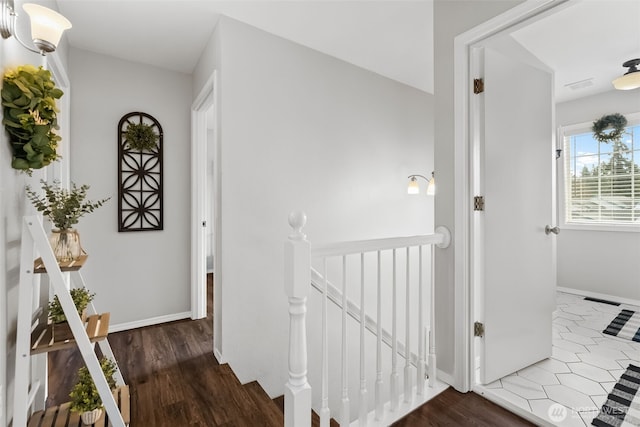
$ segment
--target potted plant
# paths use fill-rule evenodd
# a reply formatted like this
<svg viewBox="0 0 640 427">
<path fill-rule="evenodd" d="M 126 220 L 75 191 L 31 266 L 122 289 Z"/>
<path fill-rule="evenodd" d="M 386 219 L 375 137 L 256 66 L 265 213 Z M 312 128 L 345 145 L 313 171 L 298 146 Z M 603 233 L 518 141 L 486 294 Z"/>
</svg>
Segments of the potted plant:
<svg viewBox="0 0 640 427">
<path fill-rule="evenodd" d="M 78 232 L 71 227 L 78 222 L 80 217 L 93 211 L 104 204 L 110 197 L 93 202 L 88 200 L 85 201 L 89 185 L 83 185 L 79 187 L 73 182 L 70 190 L 61 188 L 59 181 L 54 181 L 53 185 L 49 185 L 46 181 L 41 181 L 44 195 L 40 195 L 27 186 L 26 191 L 28 198 L 37 210 L 50 220 L 54 226 L 50 240 L 56 259 L 60 262 L 68 262 L 78 259 L 83 253 Z"/>
<path fill-rule="evenodd" d="M 70 394 L 71 402 L 70 409 L 75 412 L 80 413 L 83 424 L 88 425 L 94 424 L 102 415 L 103 409 L 102 401 L 91 375 L 86 367 L 81 367 L 78 371 L 78 380 L 71 390 Z M 111 390 L 113 390 L 116 386 L 114 375 L 117 369 L 115 363 L 109 359 L 103 357 L 100 360 L 100 365 Z"/>
<path fill-rule="evenodd" d="M 157 146 L 158 134 L 155 133 L 152 126 L 145 123 L 130 123 L 124 132 L 124 137 L 127 142 L 127 145 L 130 150 L 141 151 L 153 151 Z"/>
<path fill-rule="evenodd" d="M 68 324 L 67 319 L 57 296 L 55 296 L 53 300 L 48 303 L 48 316 L 52 323 L 52 334 L 55 342 L 64 341 L 71 339 L 73 335 Z M 74 288 L 69 291 L 78 313 L 83 320 L 85 319 L 86 306 L 94 299 L 96 293 L 91 293 L 84 287 L 82 288 Z"/>
<path fill-rule="evenodd" d="M 53 131 L 58 129 L 56 100 L 62 96 L 63 92 L 56 87 L 49 70 L 29 65 L 24 65 L 5 72 L 3 79 L 3 86 L 1 91 L 3 111 L 3 118 L 2 122 L 9 136 L 9 141 L 13 152 L 12 167 L 24 171 L 30 175 L 32 170 L 42 168 L 57 159 L 56 147 L 61 138 Z"/>
</svg>

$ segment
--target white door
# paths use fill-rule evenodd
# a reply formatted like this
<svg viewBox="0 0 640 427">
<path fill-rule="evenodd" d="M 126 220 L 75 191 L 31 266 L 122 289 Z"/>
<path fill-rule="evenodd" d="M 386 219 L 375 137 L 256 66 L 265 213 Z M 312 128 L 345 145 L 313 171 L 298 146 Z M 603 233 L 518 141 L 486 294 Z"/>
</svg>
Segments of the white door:
<svg viewBox="0 0 640 427">
<path fill-rule="evenodd" d="M 555 226 L 553 194 L 554 176 L 553 96 L 552 75 L 548 72 L 520 62 L 490 49 L 484 48 L 484 92 L 477 96 L 479 111 L 476 179 L 474 184 L 484 198 L 485 204 L 484 211 L 474 212 L 475 265 L 474 278 L 480 285 L 479 311 L 485 330 L 480 343 L 480 381 L 486 384 L 550 356 L 552 343 L 552 314 L 555 302 L 555 266 L 554 255 L 555 235 L 545 233 L 545 226 Z"/>
</svg>

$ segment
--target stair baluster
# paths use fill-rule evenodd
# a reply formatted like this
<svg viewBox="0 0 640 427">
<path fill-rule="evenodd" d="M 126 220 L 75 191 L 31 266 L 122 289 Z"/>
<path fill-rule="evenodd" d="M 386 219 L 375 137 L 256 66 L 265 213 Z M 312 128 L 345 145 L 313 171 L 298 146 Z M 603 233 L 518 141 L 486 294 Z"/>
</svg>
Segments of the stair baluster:
<svg viewBox="0 0 640 427">
<path fill-rule="evenodd" d="M 397 362 L 398 348 L 397 325 L 397 258 L 396 249 L 393 249 L 393 265 L 392 272 L 393 270 L 392 283 L 392 363 L 390 381 L 391 394 L 390 398 L 391 398 L 390 410 L 393 411 L 397 410 L 399 403 L 399 377 L 397 369 L 398 361 Z"/>
<path fill-rule="evenodd" d="M 360 384 L 359 407 L 359 421 L 361 427 L 367 425 L 367 416 L 368 412 L 367 407 L 367 395 L 365 371 L 365 321 L 360 322 Z M 360 260 L 361 269 L 360 274 L 361 274 L 360 305 L 360 318 L 365 320 L 365 272 L 364 253 L 361 253 Z"/>
<path fill-rule="evenodd" d="M 347 268 L 346 255 L 343 255 L 342 260 L 342 283 L 343 285 L 342 294 L 342 352 L 341 367 L 342 377 L 341 381 L 342 393 L 340 417 L 340 426 L 348 426 L 350 422 L 350 405 L 348 389 L 348 352 L 347 348 L 348 344 L 347 335 L 347 310 L 348 306 L 347 293 Z"/>
<path fill-rule="evenodd" d="M 289 223 L 294 231 L 285 244 L 285 290 L 289 300 L 290 327 L 289 338 L 289 378 L 285 388 L 285 427 L 311 427 L 311 388 L 307 381 L 307 353 L 306 330 L 306 301 L 311 281 L 310 246 L 302 229 L 306 223 L 306 215 L 300 212 L 296 212 L 289 215 Z"/>
<path fill-rule="evenodd" d="M 376 359 L 376 376 L 375 399 L 375 420 L 380 421 L 383 415 L 383 406 L 382 389 L 383 385 L 382 372 L 382 294 L 381 261 L 381 251 L 377 251 L 377 314 Z"/>
<path fill-rule="evenodd" d="M 406 289 L 405 294 L 406 298 L 405 311 L 405 357 L 404 380 L 404 402 L 407 403 L 411 401 L 413 385 L 412 380 L 411 339 L 411 310 L 410 275 L 411 271 L 410 266 L 410 248 L 406 247 L 406 273 L 405 277 L 406 281 Z"/>
</svg>

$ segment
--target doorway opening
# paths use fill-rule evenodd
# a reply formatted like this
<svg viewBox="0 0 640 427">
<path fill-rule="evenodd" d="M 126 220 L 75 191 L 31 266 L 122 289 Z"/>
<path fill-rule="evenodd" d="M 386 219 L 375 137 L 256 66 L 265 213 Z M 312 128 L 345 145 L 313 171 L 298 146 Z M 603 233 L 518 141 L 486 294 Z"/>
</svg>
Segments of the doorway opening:
<svg viewBox="0 0 640 427">
<path fill-rule="evenodd" d="M 192 140 L 191 144 L 192 184 L 192 209 L 191 290 L 192 320 L 207 317 L 207 290 L 213 282 L 213 328 L 214 354 L 219 363 L 223 363 L 222 348 L 222 306 L 223 284 L 220 257 L 221 253 L 220 222 L 221 201 L 220 180 L 220 146 L 218 137 L 220 133 L 217 119 L 219 108 L 217 104 L 216 73 L 214 72 L 202 88 L 192 107 Z"/>
<path fill-rule="evenodd" d="M 623 304 L 619 307 L 558 291 L 554 282 L 551 309 L 553 314 L 549 316 L 549 356 L 513 369 L 490 380 L 479 373 L 485 344 L 483 337 L 473 337 L 474 322 L 484 315 L 480 297 L 484 293 L 485 255 L 490 252 L 478 243 L 478 239 L 492 238 L 493 234 L 476 235 L 478 225 L 473 208 L 458 210 L 485 189 L 475 185 L 498 171 L 494 169 L 467 168 L 477 154 L 486 154 L 472 143 L 478 134 L 485 132 L 486 115 L 475 107 L 471 90 L 466 90 L 476 75 L 471 74 L 477 69 L 474 46 L 481 42 L 484 48 L 500 31 L 514 32 L 534 22 L 581 3 L 570 1 L 555 5 L 547 3 L 541 8 L 533 2 L 527 2 L 490 23 L 474 29 L 456 39 L 456 91 L 456 100 L 462 107 L 456 122 L 456 145 L 463 155 L 456 158 L 457 176 L 459 180 L 455 191 L 459 198 L 455 211 L 464 212 L 457 221 L 456 230 L 464 232 L 463 241 L 469 243 L 469 253 L 460 257 L 470 273 L 466 279 L 463 270 L 457 272 L 463 293 L 458 302 L 468 316 L 464 321 L 469 331 L 462 346 L 468 349 L 468 357 L 461 368 L 466 371 L 469 388 L 534 422 L 542 424 L 588 426 L 599 413 L 616 383 L 631 362 L 640 363 L 640 345 L 602 333 L 621 310 L 638 311 L 638 307 Z M 544 181 L 540 183 L 539 174 L 532 174 L 530 180 L 540 184 L 553 204 L 552 215 L 557 215 L 555 185 Z M 553 152 L 561 146 L 548 145 L 550 172 L 545 178 L 557 173 Z M 502 349 L 500 355 L 506 359 L 520 350 L 515 347 Z M 503 243 L 517 252 L 527 247 L 508 240 Z M 496 309 L 513 314 L 519 311 L 512 306 L 505 305 Z M 527 274 L 528 270 L 512 275 L 514 283 Z M 495 198 L 487 199 L 487 208 L 501 209 L 494 204 Z M 504 54 L 504 39 L 501 44 L 490 46 Z M 525 59 L 522 54 L 508 53 L 509 58 Z M 548 142 L 555 133 L 553 124 L 549 129 Z M 545 223 L 538 225 L 542 232 L 539 237 L 544 239 Z M 501 160 L 507 162 L 518 159 L 508 155 Z M 555 224 L 553 220 L 547 224 L 551 234 Z M 520 303 L 531 303 L 525 296 Z M 517 108 L 517 103 L 511 103 L 512 108 Z M 552 261 L 557 258 L 552 250 Z M 521 194 L 512 192 L 513 197 Z"/>
</svg>

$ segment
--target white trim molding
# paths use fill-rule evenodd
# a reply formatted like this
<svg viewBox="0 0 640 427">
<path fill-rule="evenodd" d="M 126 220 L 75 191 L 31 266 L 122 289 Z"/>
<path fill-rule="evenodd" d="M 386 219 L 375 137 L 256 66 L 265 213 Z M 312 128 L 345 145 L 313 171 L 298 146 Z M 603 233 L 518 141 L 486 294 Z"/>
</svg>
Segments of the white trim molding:
<svg viewBox="0 0 640 427">
<path fill-rule="evenodd" d="M 178 313 L 160 316 L 128 322 L 110 325 L 109 329 L 109 333 L 113 333 L 128 330 L 170 322 L 174 321 L 187 319 L 191 317 L 191 311 L 186 312 Z"/>
<path fill-rule="evenodd" d="M 205 193 L 206 189 L 207 135 L 207 111 L 214 103 L 215 81 L 215 72 L 209 78 L 192 104 L 191 113 L 191 128 L 192 132 L 191 151 L 191 226 L 192 233 L 191 244 L 191 299 L 192 319 L 198 319 L 206 317 L 206 263 L 205 259 L 206 249 L 205 238 L 203 230 L 206 219 Z"/>
<path fill-rule="evenodd" d="M 471 118 L 471 106 L 470 102 L 471 80 L 470 70 L 472 45 L 500 32 L 560 5 L 575 0 L 526 0 L 526 1 L 487 21 L 455 37 L 454 42 L 454 189 L 455 197 L 454 204 L 455 214 L 454 222 L 455 238 L 454 252 L 455 334 L 454 342 L 455 354 L 455 388 L 465 392 L 471 390 L 474 381 L 473 372 L 473 314 L 471 279 L 472 242 L 471 227 L 472 210 L 471 205 L 472 191 L 470 130 L 469 125 Z"/>
</svg>

